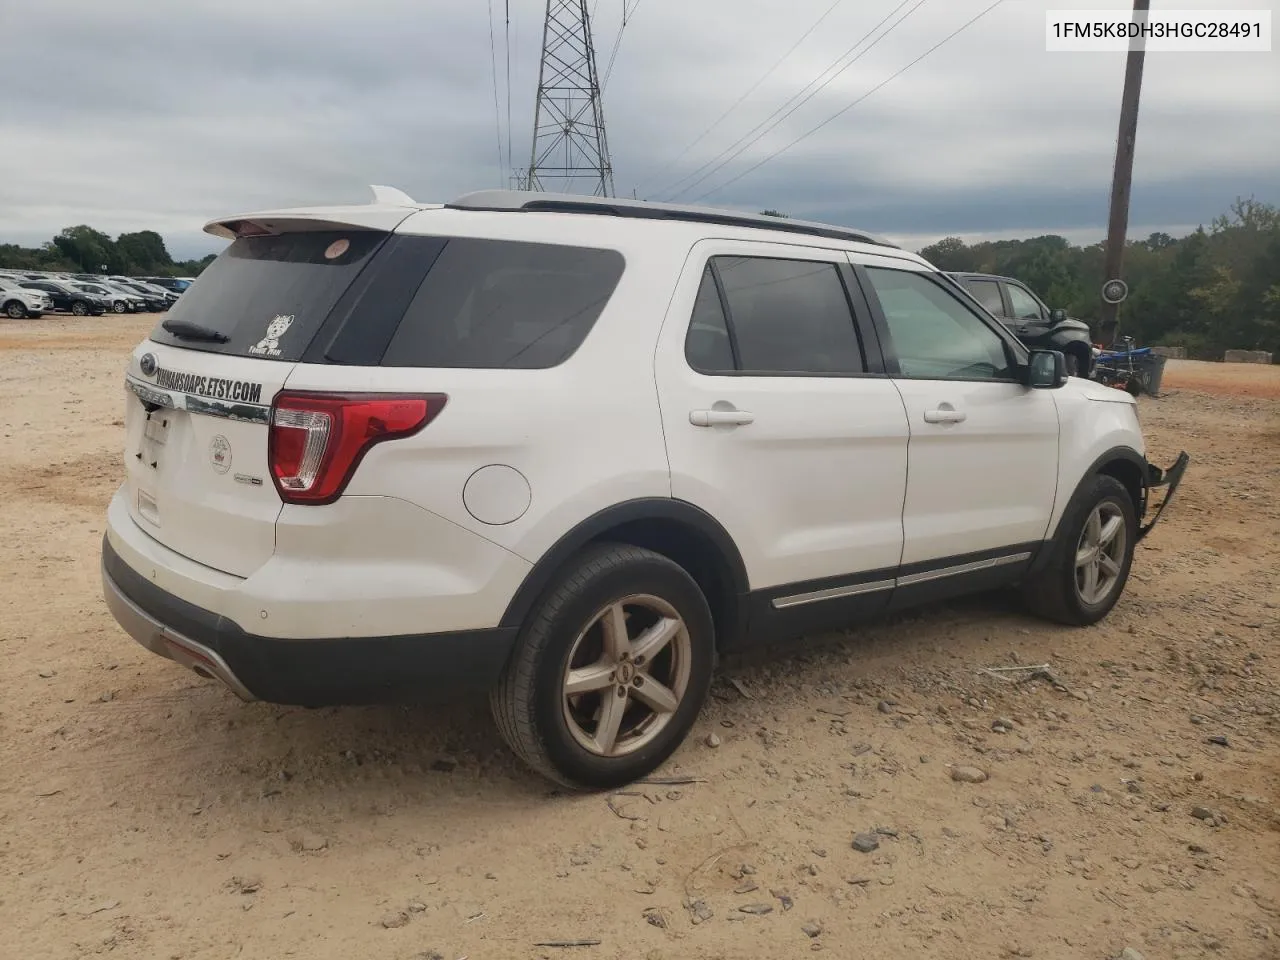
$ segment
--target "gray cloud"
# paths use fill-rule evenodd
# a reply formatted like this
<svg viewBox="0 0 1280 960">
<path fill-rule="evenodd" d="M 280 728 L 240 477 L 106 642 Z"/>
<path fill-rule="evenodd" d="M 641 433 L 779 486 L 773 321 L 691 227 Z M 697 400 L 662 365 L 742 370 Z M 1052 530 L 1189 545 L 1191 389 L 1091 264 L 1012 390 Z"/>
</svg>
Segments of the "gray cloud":
<svg viewBox="0 0 1280 960">
<path fill-rule="evenodd" d="M 394 183 L 421 199 L 440 200 L 506 182 L 498 163 L 490 69 L 488 4 L 477 0 L 270 0 L 194 0 L 162 5 L 146 0 L 64 0 L 57 4 L 10 5 L 0 20 L 5 35 L 22 37 L 21 58 L 8 60 L 0 122 L 0 240 L 35 242 L 82 221 L 110 231 L 157 228 L 181 256 L 217 248 L 198 229 L 210 217 L 263 207 L 362 200 L 369 182 Z M 1099 54 L 1048 54 L 1043 50 L 1044 10 L 1099 5 L 1098 0 L 1008 0 L 985 19 L 808 139 L 702 201 L 856 224 L 900 239 L 924 242 L 949 233 L 982 236 L 1062 232 L 1078 240 L 1097 239 L 1105 221 L 1123 57 Z M 845 0 L 768 81 L 678 165 L 670 162 L 800 36 L 832 0 L 641 1 L 624 37 L 604 103 L 619 193 L 658 196 L 773 112 L 895 6 L 895 0 Z M 1133 232 L 1185 229 L 1219 214 L 1238 194 L 1280 199 L 1280 66 L 1275 54 L 1148 55 L 1133 197 Z M 715 188 L 848 104 L 941 39 L 987 4 L 985 0 L 928 0 L 915 14 L 772 133 L 681 198 L 687 201 Z M 517 166 L 527 165 L 543 6 L 541 0 L 512 0 L 512 155 Z M 602 62 L 612 47 L 623 0 L 600 0 L 595 33 Z"/>
</svg>

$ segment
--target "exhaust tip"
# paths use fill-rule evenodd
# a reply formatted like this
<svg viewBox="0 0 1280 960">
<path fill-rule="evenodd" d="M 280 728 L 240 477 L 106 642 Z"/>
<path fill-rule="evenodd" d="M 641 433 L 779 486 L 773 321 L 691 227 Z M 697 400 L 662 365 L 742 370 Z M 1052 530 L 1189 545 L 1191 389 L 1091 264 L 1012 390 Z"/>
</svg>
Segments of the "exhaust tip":
<svg viewBox="0 0 1280 960">
<path fill-rule="evenodd" d="M 218 678 L 211 672 L 203 666 L 193 665 L 191 668 L 196 674 L 207 680 L 218 680 Z"/>
</svg>

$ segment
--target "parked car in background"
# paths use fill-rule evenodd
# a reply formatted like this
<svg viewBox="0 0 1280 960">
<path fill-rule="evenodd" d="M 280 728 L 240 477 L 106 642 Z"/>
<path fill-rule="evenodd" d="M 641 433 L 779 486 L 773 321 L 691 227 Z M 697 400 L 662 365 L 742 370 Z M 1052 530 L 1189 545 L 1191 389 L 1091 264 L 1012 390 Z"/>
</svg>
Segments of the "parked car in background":
<svg viewBox="0 0 1280 960">
<path fill-rule="evenodd" d="M 23 288 L 16 280 L 6 277 L 0 277 L 0 313 L 11 319 L 22 319 L 28 317 L 37 318 L 52 310 L 53 306 L 48 294 L 39 291 Z"/>
<path fill-rule="evenodd" d="M 1053 349 L 1065 353 L 1069 375 L 1088 377 L 1092 369 L 1093 351 L 1089 325 L 1083 321 L 1068 317 L 1064 310 L 1051 310 L 1025 285 L 1013 278 L 979 273 L 950 273 L 950 277 L 957 281 L 966 291 L 1003 324 L 1028 348 Z"/>
<path fill-rule="evenodd" d="M 99 281 L 94 283 L 76 282 L 71 285 L 86 292 L 100 296 L 109 300 L 112 310 L 118 314 L 129 312 L 143 312 L 146 308 L 145 301 L 135 293 L 123 290 L 114 285 Z"/>
<path fill-rule="evenodd" d="M 153 312 L 166 312 L 172 304 L 177 301 L 178 296 L 162 288 L 131 279 L 114 277 L 109 280 L 116 287 L 124 290 L 130 291 L 143 298 L 147 309 Z"/>
<path fill-rule="evenodd" d="M 139 279 L 156 284 L 179 294 L 184 293 L 194 282 L 194 278 L 176 277 L 144 277 Z"/>
<path fill-rule="evenodd" d="M 77 289 L 69 284 L 51 280 L 24 280 L 20 285 L 25 288 L 44 292 L 50 297 L 53 310 L 72 313 L 79 316 L 92 315 L 96 316 L 106 313 L 111 307 L 110 301 L 92 293 Z"/>
</svg>

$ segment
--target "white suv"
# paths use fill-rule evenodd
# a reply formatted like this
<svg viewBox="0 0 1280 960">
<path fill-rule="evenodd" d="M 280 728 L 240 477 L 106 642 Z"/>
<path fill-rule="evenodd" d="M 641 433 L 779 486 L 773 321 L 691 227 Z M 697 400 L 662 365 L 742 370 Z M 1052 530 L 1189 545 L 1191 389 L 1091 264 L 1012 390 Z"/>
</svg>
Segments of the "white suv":
<svg viewBox="0 0 1280 960">
<path fill-rule="evenodd" d="M 436 697 L 445 692 L 488 690 L 502 736 L 534 768 L 566 784 L 604 788 L 651 772 L 682 742 L 705 698 L 717 653 L 819 631 L 938 598 L 1020 584 L 1033 609 L 1062 622 L 1087 625 L 1105 616 L 1122 592 L 1153 486 L 1177 487 L 1187 456 L 1165 473 L 1147 462 L 1134 401 L 1127 393 L 1066 376 L 1061 353 L 1029 352 L 920 257 L 845 228 L 729 212 L 547 194 L 482 192 L 445 205 L 423 205 L 384 187 L 371 205 L 252 213 L 210 223 L 207 231 L 234 240 L 133 354 L 127 368 L 126 481 L 110 504 L 103 550 L 104 593 L 117 620 L 142 644 L 250 698 L 309 705 Z"/>
<path fill-rule="evenodd" d="M 0 275 L 0 314 L 10 319 L 37 318 L 53 309 L 52 302 L 48 295 L 36 290 L 29 289 L 19 286 L 16 278 Z"/>
</svg>

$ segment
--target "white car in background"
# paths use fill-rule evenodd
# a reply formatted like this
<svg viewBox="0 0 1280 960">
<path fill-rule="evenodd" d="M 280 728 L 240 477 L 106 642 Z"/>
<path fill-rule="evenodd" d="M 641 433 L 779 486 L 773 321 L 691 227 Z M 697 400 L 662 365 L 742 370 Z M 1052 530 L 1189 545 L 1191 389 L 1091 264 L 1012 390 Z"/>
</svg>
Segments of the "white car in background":
<svg viewBox="0 0 1280 960">
<path fill-rule="evenodd" d="M 118 622 L 143 645 L 249 698 L 310 705 L 444 697 L 467 689 L 488 691 L 501 735 L 534 768 L 567 785 L 607 788 L 647 774 L 679 747 L 704 703 L 717 654 L 836 628 L 911 606 L 983 590 L 1018 586 L 1032 611 L 1063 624 L 1094 624 L 1120 599 L 1139 540 L 1152 528 L 1152 490 L 1172 495 L 1188 462 L 1184 453 L 1167 472 L 1147 462 L 1134 397 L 1067 374 L 1061 352 L 1030 350 L 921 257 L 846 227 L 614 199 L 491 191 L 432 206 L 380 187 L 376 204 L 239 214 L 205 228 L 233 241 L 131 355 L 126 374 L 125 481 L 109 505 L 102 562 L 105 597 Z"/>
<path fill-rule="evenodd" d="M 8 277 L 0 276 L 0 314 L 10 319 L 39 318 L 45 313 L 53 310 L 53 304 L 47 294 L 19 286 L 16 281 Z"/>
</svg>

